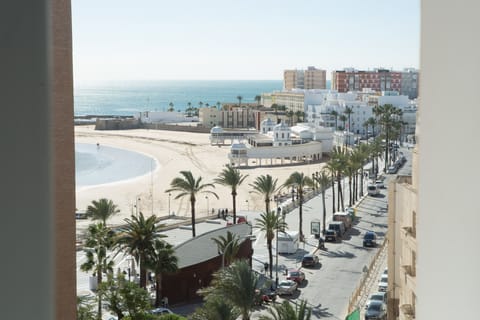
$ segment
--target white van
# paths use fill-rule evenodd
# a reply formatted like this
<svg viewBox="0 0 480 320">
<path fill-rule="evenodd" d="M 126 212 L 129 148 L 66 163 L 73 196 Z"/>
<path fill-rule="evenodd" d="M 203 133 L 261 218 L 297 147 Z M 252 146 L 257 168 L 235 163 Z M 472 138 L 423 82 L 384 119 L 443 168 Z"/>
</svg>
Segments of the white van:
<svg viewBox="0 0 480 320">
<path fill-rule="evenodd" d="M 369 184 L 367 187 L 367 189 L 368 195 L 373 196 L 375 196 L 379 194 L 379 190 L 377 186 L 374 184 Z"/>
<path fill-rule="evenodd" d="M 351 228 L 352 224 L 352 220 L 351 215 L 345 212 L 335 212 L 333 216 L 333 221 L 340 221 L 344 222 L 345 228 Z"/>
</svg>

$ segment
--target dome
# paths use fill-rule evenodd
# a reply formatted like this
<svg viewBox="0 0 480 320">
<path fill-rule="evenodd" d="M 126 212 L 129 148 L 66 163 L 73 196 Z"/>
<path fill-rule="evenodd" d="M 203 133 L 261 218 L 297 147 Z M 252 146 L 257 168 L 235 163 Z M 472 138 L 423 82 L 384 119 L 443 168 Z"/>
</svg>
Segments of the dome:
<svg viewBox="0 0 480 320">
<path fill-rule="evenodd" d="M 217 126 L 213 127 L 210 131 L 210 133 L 223 133 L 223 128 L 219 126 Z"/>
<path fill-rule="evenodd" d="M 274 126 L 274 131 L 280 130 L 281 131 L 285 131 L 290 130 L 290 128 L 287 124 L 282 121 L 282 122 Z"/>
<path fill-rule="evenodd" d="M 265 119 L 261 122 L 262 125 L 269 126 L 273 126 L 275 123 L 269 118 Z"/>
</svg>

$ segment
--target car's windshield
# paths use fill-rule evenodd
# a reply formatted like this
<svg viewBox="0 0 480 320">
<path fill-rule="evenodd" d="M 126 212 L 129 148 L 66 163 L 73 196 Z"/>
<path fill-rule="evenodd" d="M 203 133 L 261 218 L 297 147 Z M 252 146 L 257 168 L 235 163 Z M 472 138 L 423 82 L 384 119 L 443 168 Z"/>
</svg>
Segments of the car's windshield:
<svg viewBox="0 0 480 320">
<path fill-rule="evenodd" d="M 368 234 L 365 234 L 364 238 L 367 239 L 373 239 L 374 238 L 374 234 L 370 233 L 366 233 Z"/>
<path fill-rule="evenodd" d="M 383 301 L 383 295 L 377 294 L 379 295 L 374 295 L 376 294 L 372 295 L 370 299 L 373 300 L 379 301 Z"/>
<path fill-rule="evenodd" d="M 297 272 L 290 272 L 290 275 L 293 276 L 297 276 L 300 274 Z"/>
<path fill-rule="evenodd" d="M 368 306 L 368 311 L 380 311 L 381 309 L 381 304 L 375 303 L 374 304 L 370 304 L 369 308 Z"/>
</svg>

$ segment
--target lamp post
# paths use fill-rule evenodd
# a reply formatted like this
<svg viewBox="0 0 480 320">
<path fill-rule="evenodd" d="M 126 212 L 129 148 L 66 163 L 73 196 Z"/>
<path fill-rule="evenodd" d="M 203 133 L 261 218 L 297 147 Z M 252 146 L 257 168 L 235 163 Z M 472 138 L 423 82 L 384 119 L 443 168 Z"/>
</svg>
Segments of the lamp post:
<svg viewBox="0 0 480 320">
<path fill-rule="evenodd" d="M 208 196 L 205 196 L 205 197 L 207 204 L 207 215 L 208 217 L 209 209 L 209 200 Z"/>
<path fill-rule="evenodd" d="M 170 205 L 171 193 L 168 193 L 168 215 L 169 217 L 171 213 L 170 209 L 171 209 Z"/>
<path fill-rule="evenodd" d="M 247 211 L 249 211 L 249 200 L 245 200 L 245 201 L 247 204 Z"/>
<path fill-rule="evenodd" d="M 137 196 L 135 200 L 136 215 L 138 216 L 139 210 L 139 203 L 137 203 L 141 200 L 140 197 Z"/>
</svg>

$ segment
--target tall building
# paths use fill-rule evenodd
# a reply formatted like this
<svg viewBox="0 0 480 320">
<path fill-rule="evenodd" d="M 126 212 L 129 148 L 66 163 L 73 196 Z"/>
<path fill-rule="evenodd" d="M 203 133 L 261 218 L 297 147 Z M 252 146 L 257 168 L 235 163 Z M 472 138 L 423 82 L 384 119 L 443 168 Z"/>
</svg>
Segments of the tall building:
<svg viewBox="0 0 480 320">
<path fill-rule="evenodd" d="M 403 71 L 394 71 L 386 69 L 376 69 L 372 71 L 357 70 L 352 68 L 346 68 L 343 70 L 337 70 L 332 72 L 332 89 L 340 92 L 357 91 L 361 91 L 368 88 L 378 92 L 381 91 L 395 91 L 403 95 L 408 95 L 411 100 L 418 97 L 418 70 L 412 69 L 406 69 Z"/>
<path fill-rule="evenodd" d="M 301 89 L 326 89 L 326 70 L 317 69 L 313 66 L 309 66 L 306 70 L 284 70 L 284 90 Z"/>
</svg>

